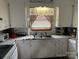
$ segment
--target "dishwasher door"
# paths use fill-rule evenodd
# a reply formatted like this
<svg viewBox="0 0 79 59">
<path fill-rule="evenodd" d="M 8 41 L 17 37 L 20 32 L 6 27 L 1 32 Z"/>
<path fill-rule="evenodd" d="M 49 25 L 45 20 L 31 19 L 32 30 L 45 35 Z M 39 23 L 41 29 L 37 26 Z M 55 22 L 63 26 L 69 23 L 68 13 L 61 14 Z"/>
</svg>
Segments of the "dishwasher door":
<svg viewBox="0 0 79 59">
<path fill-rule="evenodd" d="M 76 40 L 74 39 L 69 39 L 69 46 L 68 50 L 69 54 L 68 55 L 70 59 L 75 59 L 77 51 L 76 50 Z"/>
</svg>

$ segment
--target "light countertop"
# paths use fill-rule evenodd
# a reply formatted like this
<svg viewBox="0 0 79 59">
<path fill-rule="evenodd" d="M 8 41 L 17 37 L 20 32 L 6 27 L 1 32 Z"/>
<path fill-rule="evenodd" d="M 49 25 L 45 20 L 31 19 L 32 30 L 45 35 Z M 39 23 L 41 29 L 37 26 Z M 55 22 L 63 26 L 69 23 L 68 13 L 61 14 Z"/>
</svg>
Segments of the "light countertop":
<svg viewBox="0 0 79 59">
<path fill-rule="evenodd" d="M 11 38 L 7 40 L 5 40 L 5 41 L 0 43 L 0 45 L 7 44 L 15 44 L 15 41 L 18 40 L 29 40 L 34 39 L 34 36 L 32 35 L 28 36 L 24 36 L 11 39 L 13 38 Z M 51 38 L 71 38 L 71 36 L 59 35 L 51 35 Z"/>
</svg>

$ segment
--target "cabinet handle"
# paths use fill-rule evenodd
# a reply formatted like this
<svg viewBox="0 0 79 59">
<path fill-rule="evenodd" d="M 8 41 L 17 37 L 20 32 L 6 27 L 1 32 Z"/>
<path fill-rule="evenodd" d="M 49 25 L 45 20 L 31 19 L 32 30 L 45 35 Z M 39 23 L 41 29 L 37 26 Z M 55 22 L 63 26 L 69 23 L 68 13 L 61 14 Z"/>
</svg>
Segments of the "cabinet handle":
<svg viewBox="0 0 79 59">
<path fill-rule="evenodd" d="M 32 47 L 32 44 L 30 44 L 30 47 Z"/>
<path fill-rule="evenodd" d="M 4 26 L 7 27 L 9 26 Z"/>
<path fill-rule="evenodd" d="M 4 20 L 2 19 L 4 18 L 0 18 L 0 21 Z"/>
</svg>

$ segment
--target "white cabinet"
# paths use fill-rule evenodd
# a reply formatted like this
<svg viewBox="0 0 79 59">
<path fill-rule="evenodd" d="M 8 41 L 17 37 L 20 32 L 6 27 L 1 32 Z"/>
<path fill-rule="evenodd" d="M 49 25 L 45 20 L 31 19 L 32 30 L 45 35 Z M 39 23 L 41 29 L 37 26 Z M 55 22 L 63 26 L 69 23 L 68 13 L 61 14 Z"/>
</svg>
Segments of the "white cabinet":
<svg viewBox="0 0 79 59">
<path fill-rule="evenodd" d="M 73 27 L 77 27 L 78 25 L 78 0 L 74 0 L 74 6 L 73 10 L 74 8 L 73 13 Z"/>
<path fill-rule="evenodd" d="M 73 1 L 75 0 L 53 0 L 53 5 L 59 7 L 59 22 L 58 22 L 60 27 L 71 27 L 72 23 L 72 16 L 73 12 L 72 14 L 73 10 L 73 6 L 72 8 L 73 4 Z"/>
<path fill-rule="evenodd" d="M 0 30 L 3 30 L 9 28 L 9 14 L 8 9 L 9 11 L 8 5 L 8 1 L 6 0 L 0 0 L 0 18 L 2 18 L 2 20 L 0 20 Z"/>
<path fill-rule="evenodd" d="M 67 44 L 68 40 L 67 42 L 68 38 L 50 38 L 47 40 L 16 40 L 16 43 L 18 48 L 18 52 L 19 56 L 18 54 L 19 58 L 19 59 L 23 59 L 34 58 L 43 58 L 54 57 L 58 57 L 67 56 Z"/>
<path fill-rule="evenodd" d="M 69 39 L 65 38 L 55 38 L 56 42 L 54 43 L 56 43 L 55 47 L 56 49 L 55 53 L 57 54 L 55 55 L 60 57 L 63 56 L 67 56 L 67 43 L 68 41 L 67 40 Z"/>
<path fill-rule="evenodd" d="M 74 58 L 78 56 L 76 56 L 77 52 L 77 48 L 76 43 L 77 43 L 75 38 L 70 39 L 68 40 L 69 42 L 68 47 L 68 51 L 69 53 L 68 54 L 69 58 L 73 58 L 76 59 Z"/>
<path fill-rule="evenodd" d="M 55 50 L 55 55 L 58 57 L 67 56 L 68 44 L 68 38 L 71 38 L 69 36 L 59 35 L 52 35 L 52 37 L 55 41 L 55 48 L 56 52 Z"/>
<path fill-rule="evenodd" d="M 51 57 L 55 57 L 55 44 L 54 40 L 49 40 L 51 39 L 47 40 L 30 40 L 32 41 L 28 40 L 22 40 L 16 41 L 16 42 L 18 49 L 18 55 L 19 53 L 18 57 L 19 55 L 19 59 L 23 59 L 32 58 L 42 58 Z"/>
<path fill-rule="evenodd" d="M 31 47 L 30 49 L 30 43 L 29 45 L 30 41 L 28 40 L 17 40 L 16 42 L 18 49 L 18 59 L 26 59 L 30 58 L 31 54 L 30 56 L 31 49 L 30 51 Z"/>
<path fill-rule="evenodd" d="M 8 0 L 9 2 L 10 7 L 9 5 L 10 11 L 10 23 L 12 28 L 21 27 L 25 27 L 26 26 L 25 15 L 25 0 Z"/>
<path fill-rule="evenodd" d="M 55 43 L 53 39 L 52 40 L 48 39 L 50 40 L 34 40 L 30 43 L 32 43 L 31 52 L 31 58 L 42 58 L 51 57 L 55 57 Z"/>
</svg>

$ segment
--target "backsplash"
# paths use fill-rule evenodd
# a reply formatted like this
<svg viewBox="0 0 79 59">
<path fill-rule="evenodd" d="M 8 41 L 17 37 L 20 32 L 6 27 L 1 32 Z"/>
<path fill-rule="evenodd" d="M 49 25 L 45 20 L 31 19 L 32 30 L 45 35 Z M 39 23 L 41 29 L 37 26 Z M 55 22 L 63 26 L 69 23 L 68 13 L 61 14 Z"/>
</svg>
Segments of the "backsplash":
<svg viewBox="0 0 79 59">
<path fill-rule="evenodd" d="M 9 37 L 13 36 L 14 34 L 15 37 L 22 36 L 26 36 L 28 31 L 26 28 L 11 28 L 7 29 L 1 32 L 5 33 L 9 33 Z"/>
<path fill-rule="evenodd" d="M 39 35 L 44 35 L 44 34 L 48 36 L 53 35 L 67 35 L 71 36 L 74 35 L 76 37 L 77 28 L 73 27 L 56 27 L 51 30 L 53 31 L 30 31 L 31 36 L 32 35 L 36 35 L 41 34 Z M 24 35 L 22 36 L 27 35 L 28 35 L 28 28 L 10 28 L 1 32 L 8 33 L 9 33 L 10 36 L 14 31 L 17 35 L 22 35 L 20 36 Z"/>
<path fill-rule="evenodd" d="M 14 28 L 14 31 L 17 33 L 27 33 L 28 31 L 28 29 L 26 28 Z"/>
<path fill-rule="evenodd" d="M 56 27 L 55 30 L 55 34 L 64 35 L 68 35 L 72 36 L 72 35 L 76 36 L 77 28 L 73 27 Z"/>
</svg>

